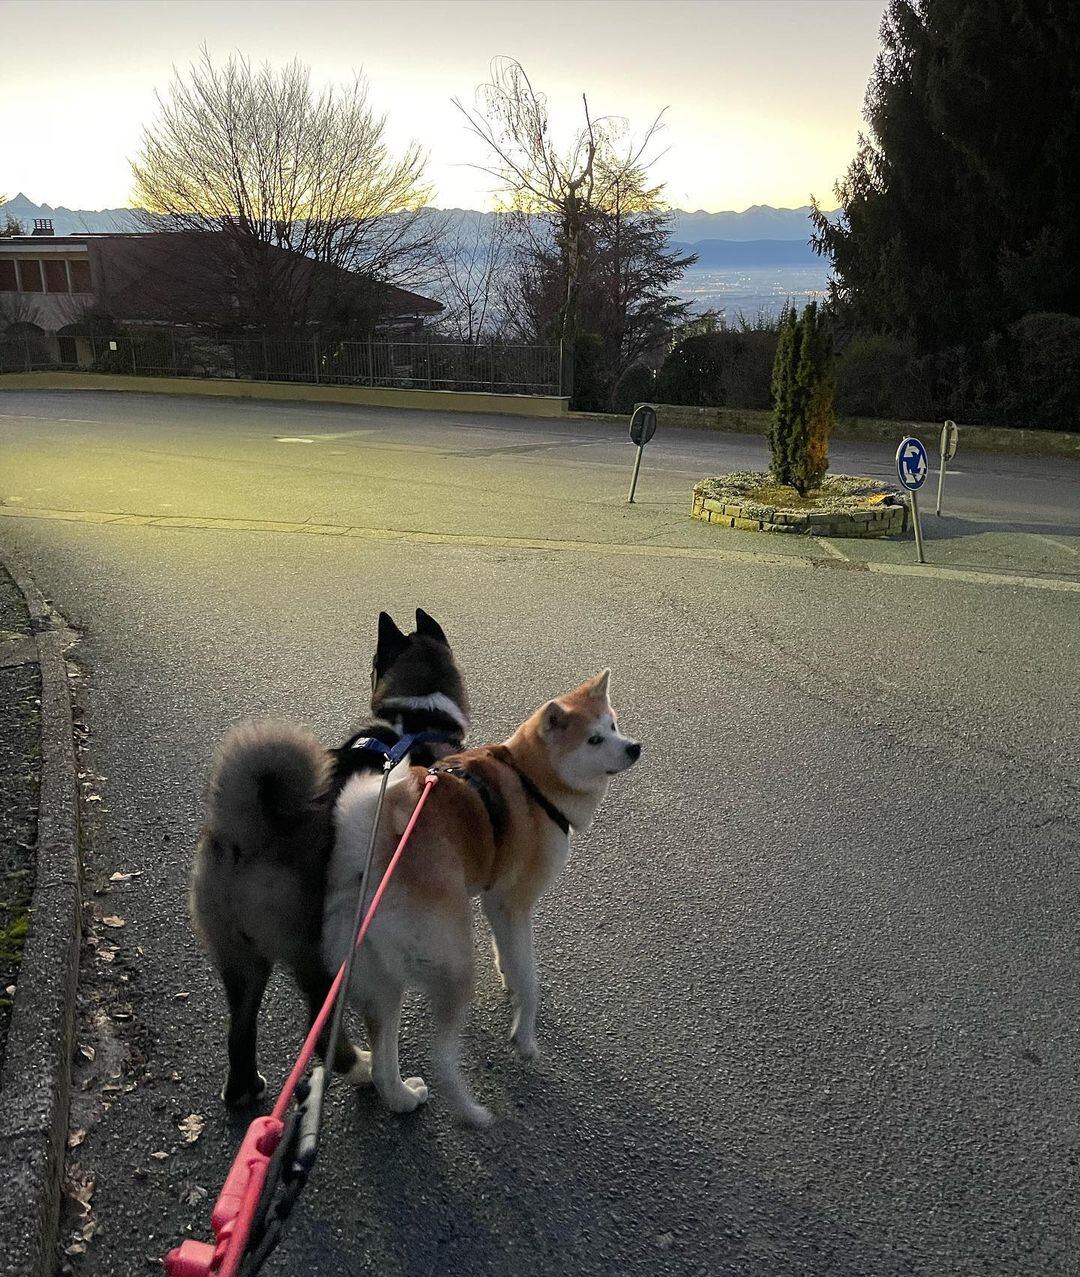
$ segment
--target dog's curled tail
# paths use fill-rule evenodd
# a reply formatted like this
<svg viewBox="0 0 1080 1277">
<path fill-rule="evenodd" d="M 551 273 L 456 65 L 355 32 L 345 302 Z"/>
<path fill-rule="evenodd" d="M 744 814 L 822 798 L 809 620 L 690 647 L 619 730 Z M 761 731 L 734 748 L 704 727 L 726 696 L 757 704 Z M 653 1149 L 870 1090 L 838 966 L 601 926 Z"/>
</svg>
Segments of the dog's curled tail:
<svg viewBox="0 0 1080 1277">
<path fill-rule="evenodd" d="M 299 833 L 315 818 L 330 819 L 324 809 L 333 774 L 334 757 L 308 730 L 282 721 L 243 722 L 226 733 L 216 750 L 208 791 L 209 823 L 221 839 L 251 851 L 267 846 L 273 839 L 294 832 Z"/>
</svg>

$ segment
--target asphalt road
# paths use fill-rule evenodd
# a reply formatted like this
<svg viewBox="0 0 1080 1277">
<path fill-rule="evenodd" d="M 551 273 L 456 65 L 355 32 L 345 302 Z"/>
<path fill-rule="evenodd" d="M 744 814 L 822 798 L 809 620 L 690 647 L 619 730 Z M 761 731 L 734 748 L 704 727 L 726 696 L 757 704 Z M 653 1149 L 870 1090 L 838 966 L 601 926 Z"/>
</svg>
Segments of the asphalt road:
<svg viewBox="0 0 1080 1277">
<path fill-rule="evenodd" d="M 961 454 L 945 520 L 928 531 L 929 572 L 916 567 L 911 543 L 815 543 L 704 528 L 687 517 L 690 484 L 703 474 L 765 462 L 762 440 L 670 431 L 647 451 L 639 508 L 623 504 L 633 450 L 601 425 L 82 394 L 6 392 L 0 399 L 0 535 L 28 556 L 42 589 L 81 632 L 79 693 L 90 725 L 86 775 L 90 906 L 80 1041 L 72 1173 L 91 1181 L 95 1233 L 71 1262 L 77 1273 L 129 1277 L 187 1234 L 206 1236 L 209 1206 L 240 1135 L 216 1099 L 223 1066 L 224 999 L 185 922 L 185 886 L 209 754 L 216 736 L 240 716 L 285 714 L 337 740 L 362 708 L 378 608 L 407 618 L 418 603 L 444 622 L 470 680 L 477 740 L 500 738 L 536 704 L 608 664 L 624 729 L 645 741 L 643 762 L 620 780 L 539 911 L 542 1060 L 525 1066 L 504 1042 L 510 1019 L 480 940 L 481 975 L 466 1057 L 480 1097 L 500 1119 L 483 1134 L 454 1127 L 438 1098 L 406 1120 L 383 1113 L 369 1094 L 335 1090 L 316 1176 L 268 1273 L 816 1275 L 1077 1274 L 1078 1041 L 1077 838 L 1080 493 L 1076 463 Z M 261 1056 L 272 1085 L 280 1083 L 302 1030 L 299 1001 L 283 977 L 267 1000 Z M 413 1006 L 403 1028 L 402 1063 L 416 1073 L 428 1066 L 424 1008 Z M 887 474 L 891 450 L 836 445 L 833 469 Z M 178 1124 L 193 1112 L 206 1120 L 199 1138 L 186 1144 Z"/>
</svg>

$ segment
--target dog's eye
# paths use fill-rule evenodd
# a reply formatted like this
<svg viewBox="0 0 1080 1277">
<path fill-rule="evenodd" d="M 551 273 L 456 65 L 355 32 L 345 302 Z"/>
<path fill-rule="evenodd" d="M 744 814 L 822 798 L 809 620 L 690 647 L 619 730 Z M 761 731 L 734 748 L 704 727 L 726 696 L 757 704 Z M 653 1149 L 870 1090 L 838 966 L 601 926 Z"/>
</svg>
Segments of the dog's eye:
<svg viewBox="0 0 1080 1277">
<path fill-rule="evenodd" d="M 588 739 L 588 744 L 592 746 L 598 746 L 603 742 L 603 738 L 600 734 L 595 734 Z"/>
</svg>

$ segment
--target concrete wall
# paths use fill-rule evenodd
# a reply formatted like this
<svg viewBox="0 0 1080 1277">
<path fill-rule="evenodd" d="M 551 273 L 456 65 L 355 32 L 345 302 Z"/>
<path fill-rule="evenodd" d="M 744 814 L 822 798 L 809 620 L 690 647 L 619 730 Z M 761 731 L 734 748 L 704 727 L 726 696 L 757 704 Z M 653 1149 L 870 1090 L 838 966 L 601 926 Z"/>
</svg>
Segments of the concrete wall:
<svg viewBox="0 0 1080 1277">
<path fill-rule="evenodd" d="M 491 393 L 303 384 L 294 383 L 149 377 L 70 372 L 33 372 L 0 374 L 0 390 L 37 389 L 100 390 L 302 402 L 336 403 L 405 409 L 532 416 L 549 418 L 566 417 L 569 403 L 565 398 Z"/>
</svg>

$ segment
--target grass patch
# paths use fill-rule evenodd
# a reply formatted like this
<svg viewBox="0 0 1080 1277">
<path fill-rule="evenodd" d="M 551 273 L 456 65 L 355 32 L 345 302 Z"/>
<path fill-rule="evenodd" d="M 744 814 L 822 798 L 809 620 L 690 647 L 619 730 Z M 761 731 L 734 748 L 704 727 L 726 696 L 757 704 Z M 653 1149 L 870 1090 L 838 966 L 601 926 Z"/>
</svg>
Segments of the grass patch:
<svg viewBox="0 0 1080 1277">
<path fill-rule="evenodd" d="M 24 911 L 15 916 L 10 922 L 0 933 L 0 961 L 17 964 L 21 959 L 23 949 L 29 928 L 30 916 L 28 911 Z"/>
<path fill-rule="evenodd" d="M 819 489 L 811 490 L 806 497 L 801 496 L 792 486 L 778 484 L 766 485 L 748 490 L 745 494 L 747 499 L 766 506 L 788 509 L 812 509 L 818 505 L 823 496 L 828 497 Z"/>
</svg>

